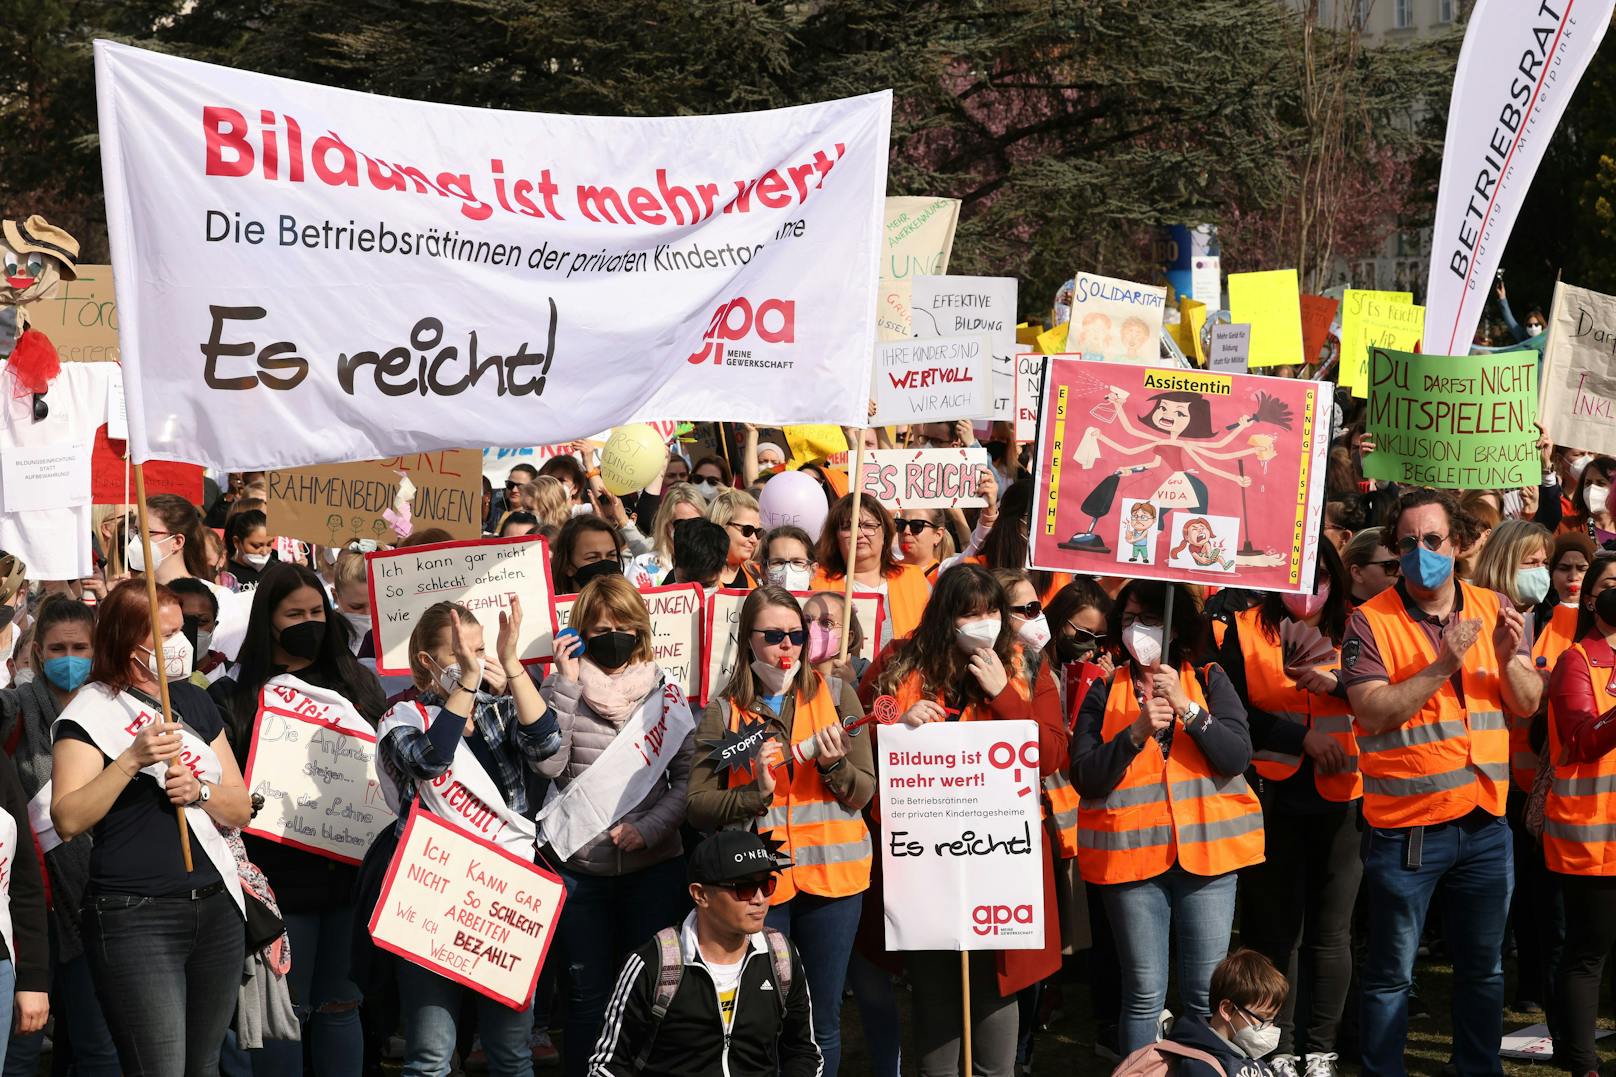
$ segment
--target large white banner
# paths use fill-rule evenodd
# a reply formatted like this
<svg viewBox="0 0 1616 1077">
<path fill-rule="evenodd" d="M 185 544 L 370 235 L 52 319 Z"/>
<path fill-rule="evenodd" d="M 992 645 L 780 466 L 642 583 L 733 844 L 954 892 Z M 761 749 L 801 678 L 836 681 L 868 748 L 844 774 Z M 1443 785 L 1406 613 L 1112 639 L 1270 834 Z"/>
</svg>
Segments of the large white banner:
<svg viewBox="0 0 1616 1077">
<path fill-rule="evenodd" d="M 1424 354 L 1465 354 L 1490 292 L 1493 278 L 1526 192 L 1576 86 L 1606 32 L 1616 0 L 1477 0 L 1468 23 L 1451 97 L 1427 285 Z"/>
<path fill-rule="evenodd" d="M 98 41 L 95 46 L 100 141 L 128 391 L 132 457 L 251 469 L 370 459 L 454 446 L 515 447 L 587 437 L 624 421 L 668 418 L 863 425 L 867 416 L 891 110 L 891 92 L 767 112 L 708 117 L 606 118 L 508 112 L 399 100 L 230 69 Z"/>
<path fill-rule="evenodd" d="M 1044 917 L 1055 913 L 1044 906 L 1038 725 L 1032 721 L 936 722 L 914 729 L 899 724 L 883 728 L 877 741 L 880 808 L 884 829 L 881 853 L 885 884 L 885 939 L 888 950 L 1040 949 L 1044 944 Z"/>
</svg>

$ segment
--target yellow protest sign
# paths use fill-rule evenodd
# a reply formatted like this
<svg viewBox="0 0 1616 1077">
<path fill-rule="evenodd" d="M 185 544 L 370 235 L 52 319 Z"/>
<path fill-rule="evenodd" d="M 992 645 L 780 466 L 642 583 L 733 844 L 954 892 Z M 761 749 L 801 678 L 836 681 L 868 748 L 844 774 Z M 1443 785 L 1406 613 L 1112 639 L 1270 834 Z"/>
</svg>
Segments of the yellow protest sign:
<svg viewBox="0 0 1616 1077">
<path fill-rule="evenodd" d="M 1177 329 L 1179 346 L 1200 365 L 1204 366 L 1206 362 L 1205 350 L 1202 346 L 1201 336 L 1206 320 L 1206 304 L 1192 299 L 1182 298 L 1179 305 L 1180 321 Z"/>
<path fill-rule="evenodd" d="M 1041 353 L 1047 355 L 1065 353 L 1070 325 L 1068 321 L 1041 333 L 1036 338 L 1036 345 Z"/>
<path fill-rule="evenodd" d="M 1353 364 L 1355 381 L 1352 386 L 1353 396 L 1367 399 L 1369 377 L 1367 371 L 1369 352 L 1377 348 L 1392 351 L 1412 352 L 1423 341 L 1425 308 L 1406 301 L 1391 301 L 1371 300 L 1357 317 L 1358 327 L 1362 334 Z M 1344 341 L 1343 346 L 1343 370 L 1348 366 Z"/>
<path fill-rule="evenodd" d="M 1039 336 L 1043 331 L 1041 325 L 1032 325 L 1024 322 L 1018 324 L 1016 328 L 1016 338 L 1017 344 L 1022 346 L 1035 345 Z"/>
<path fill-rule="evenodd" d="M 843 428 L 828 424 L 785 425 L 783 432 L 792 455 L 793 462 L 802 463 L 850 451 Z"/>
<path fill-rule="evenodd" d="M 1357 390 L 1354 395 L 1364 397 L 1363 387 L 1367 380 L 1367 346 L 1363 321 L 1366 312 L 1388 303 L 1412 304 L 1412 293 L 1361 289 L 1345 289 L 1341 309 L 1339 384 Z M 1395 350 L 1412 350 L 1399 347 Z"/>
<path fill-rule="evenodd" d="M 1229 274 L 1228 283 L 1231 323 L 1251 325 L 1248 364 L 1250 368 L 1302 363 L 1304 349 L 1301 319 L 1299 278 L 1296 269 Z"/>
</svg>

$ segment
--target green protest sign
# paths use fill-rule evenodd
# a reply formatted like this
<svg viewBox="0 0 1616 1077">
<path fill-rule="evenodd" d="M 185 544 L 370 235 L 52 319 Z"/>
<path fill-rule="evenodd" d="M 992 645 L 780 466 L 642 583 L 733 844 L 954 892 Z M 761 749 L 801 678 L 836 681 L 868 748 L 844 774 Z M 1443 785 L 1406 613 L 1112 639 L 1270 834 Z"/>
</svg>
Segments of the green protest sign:
<svg viewBox="0 0 1616 1077">
<path fill-rule="evenodd" d="M 1526 351 L 1461 357 L 1413 354 L 1381 348 L 1369 349 L 1369 395 L 1366 431 L 1375 438 L 1375 450 L 1363 458 L 1364 474 L 1369 478 L 1447 489 L 1505 489 L 1539 485 L 1542 477 L 1535 425 L 1538 404 L 1537 353 Z"/>
</svg>

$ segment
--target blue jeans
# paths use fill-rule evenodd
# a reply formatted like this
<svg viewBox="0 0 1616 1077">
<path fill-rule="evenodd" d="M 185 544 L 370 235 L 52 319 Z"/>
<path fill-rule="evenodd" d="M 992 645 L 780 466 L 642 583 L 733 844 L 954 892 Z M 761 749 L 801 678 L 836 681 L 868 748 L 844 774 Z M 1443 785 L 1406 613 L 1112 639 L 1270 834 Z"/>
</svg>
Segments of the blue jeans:
<svg viewBox="0 0 1616 1077">
<path fill-rule="evenodd" d="M 70 1069 L 79 1077 L 119 1077 L 120 1069 L 115 1049 L 98 1001 L 86 957 L 82 954 L 65 963 L 57 960 L 57 927 L 54 915 L 49 920 L 49 940 L 52 960 L 51 1007 L 55 1022 L 53 1072 L 64 1073 Z M 26 1036 L 13 1036 L 5 1053 L 3 1077 L 36 1077 L 45 1037 L 44 1029 Z"/>
<path fill-rule="evenodd" d="M 363 1036 L 358 1005 L 362 993 L 348 977 L 354 910 L 350 903 L 316 912 L 285 913 L 283 917 L 291 943 L 292 963 L 287 979 L 302 1025 L 310 1062 L 310 1072 L 317 1077 L 358 1077 L 363 1067 Z M 304 1072 L 304 1042 L 266 1039 L 263 1049 L 252 1053 L 253 1077 L 300 1077 Z"/>
<path fill-rule="evenodd" d="M 245 953 L 243 916 L 228 892 L 221 891 L 200 900 L 113 895 L 87 895 L 82 921 L 84 943 L 97 993 L 126 1077 L 216 1077 L 221 1045 L 237 1006 Z"/>
<path fill-rule="evenodd" d="M 1166 872 L 1146 881 L 1100 886 L 1114 936 L 1121 972 L 1120 1052 L 1124 1055 L 1157 1041 L 1169 983 L 1170 941 L 1176 945 L 1179 1001 L 1182 1011 L 1209 1017 L 1209 987 L 1212 971 L 1227 954 L 1233 924 L 1237 883 L 1234 873 L 1209 878 L 1190 874 L 1175 865 Z"/>
<path fill-rule="evenodd" d="M 663 928 L 680 924 L 690 909 L 685 859 L 681 856 L 635 872 L 617 876 L 596 876 L 560 869 L 568 893 L 555 938 L 571 978 L 571 993 L 564 1031 L 564 1074 L 568 1077 L 583 1077 L 603 1026 L 606 1005 L 625 958 Z"/>
<path fill-rule="evenodd" d="M 896 988 L 891 974 L 855 951 L 848 966 L 847 980 L 858 1006 L 866 1047 L 875 1077 L 901 1077 L 901 1035 L 903 1024 L 898 1005 Z"/>
<path fill-rule="evenodd" d="M 823 1057 L 822 1077 L 836 1077 L 841 1053 L 841 1003 L 847 972 L 862 908 L 863 893 L 841 898 L 830 898 L 799 892 L 795 897 L 769 909 L 765 923 L 790 938 L 798 950 L 813 1005 L 813 1030 Z"/>
<path fill-rule="evenodd" d="M 476 1000 L 478 1029 L 491 1077 L 533 1077 L 531 1051 L 532 1005 L 517 1011 L 413 963 L 399 958 L 397 962 L 397 977 L 406 1042 L 403 1077 L 447 1077 L 456 1048 L 459 1016 L 468 993 Z"/>
<path fill-rule="evenodd" d="M 1513 881 L 1512 838 L 1504 819 L 1474 813 L 1462 821 L 1425 828 L 1420 867 L 1405 867 L 1410 830 L 1373 828 L 1367 836 L 1364 877 L 1370 935 L 1362 970 L 1361 1030 L 1362 1072 L 1367 1075 L 1403 1075 L 1407 1024 L 1407 1002 L 1420 936 L 1433 893 L 1442 883 L 1446 902 L 1443 915 L 1444 939 L 1453 964 L 1452 991 L 1453 1060 L 1460 1075 L 1503 1073 L 1497 1049 L 1501 1038 L 1504 984 L 1501 955 Z"/>
</svg>

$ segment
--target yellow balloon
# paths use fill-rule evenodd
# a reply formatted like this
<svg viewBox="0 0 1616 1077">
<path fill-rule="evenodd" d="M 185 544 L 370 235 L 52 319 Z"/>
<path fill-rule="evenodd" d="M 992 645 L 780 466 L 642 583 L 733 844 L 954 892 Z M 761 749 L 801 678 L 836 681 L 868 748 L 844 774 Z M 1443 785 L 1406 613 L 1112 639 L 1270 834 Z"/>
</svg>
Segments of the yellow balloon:
<svg viewBox="0 0 1616 1077">
<path fill-rule="evenodd" d="M 648 424 L 634 424 L 615 428 L 605 444 L 601 458 L 601 478 L 608 492 L 620 496 L 640 490 L 651 482 L 663 471 L 667 457 L 667 448 L 657 431 Z"/>
</svg>

